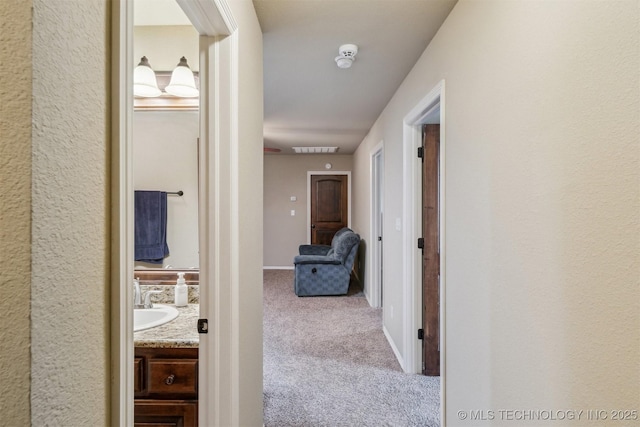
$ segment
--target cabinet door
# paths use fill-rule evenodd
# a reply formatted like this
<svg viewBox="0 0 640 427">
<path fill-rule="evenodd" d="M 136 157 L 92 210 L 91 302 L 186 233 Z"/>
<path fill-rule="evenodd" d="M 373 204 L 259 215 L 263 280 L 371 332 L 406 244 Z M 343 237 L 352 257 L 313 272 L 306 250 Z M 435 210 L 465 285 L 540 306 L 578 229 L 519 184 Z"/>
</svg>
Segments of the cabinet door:
<svg viewBox="0 0 640 427">
<path fill-rule="evenodd" d="M 197 427 L 197 419 L 198 409 L 197 402 L 193 401 L 177 401 L 167 400 L 163 401 L 155 400 L 136 400 L 134 412 L 134 427 Z"/>
<path fill-rule="evenodd" d="M 143 391 L 145 380 L 143 375 L 144 371 L 143 365 L 144 359 L 140 357 L 135 357 L 134 362 L 134 393 L 137 394 L 141 393 Z"/>
</svg>

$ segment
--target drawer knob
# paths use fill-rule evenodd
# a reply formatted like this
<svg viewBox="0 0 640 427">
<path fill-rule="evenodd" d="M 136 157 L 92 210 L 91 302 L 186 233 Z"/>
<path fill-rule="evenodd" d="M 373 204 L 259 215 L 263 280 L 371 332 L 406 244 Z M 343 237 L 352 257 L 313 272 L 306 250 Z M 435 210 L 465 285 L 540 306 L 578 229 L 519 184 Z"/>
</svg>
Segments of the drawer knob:
<svg viewBox="0 0 640 427">
<path fill-rule="evenodd" d="M 164 381 L 166 385 L 172 385 L 174 383 L 175 379 L 175 375 L 174 374 L 170 374 Z"/>
</svg>

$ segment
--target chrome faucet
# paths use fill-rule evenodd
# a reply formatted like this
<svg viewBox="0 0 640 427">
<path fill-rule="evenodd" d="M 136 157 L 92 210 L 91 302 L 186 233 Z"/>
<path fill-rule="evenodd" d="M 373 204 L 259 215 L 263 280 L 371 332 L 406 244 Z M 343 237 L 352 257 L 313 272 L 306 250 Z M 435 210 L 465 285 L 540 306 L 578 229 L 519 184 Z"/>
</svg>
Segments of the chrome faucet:
<svg viewBox="0 0 640 427">
<path fill-rule="evenodd" d="M 151 295 L 156 294 L 162 293 L 162 291 L 156 290 L 150 290 L 145 293 L 143 298 L 142 292 L 140 287 L 139 278 L 134 278 L 134 309 L 148 309 L 153 308 L 153 304 L 151 301 Z"/>
<path fill-rule="evenodd" d="M 142 296 L 140 287 L 139 278 L 135 278 L 134 281 L 134 308 L 143 308 L 142 300 Z"/>
<path fill-rule="evenodd" d="M 148 290 L 145 295 L 143 308 L 145 309 L 149 309 L 153 308 L 153 305 L 150 299 L 152 294 L 158 294 L 162 293 L 162 291 L 156 290 Z"/>
</svg>

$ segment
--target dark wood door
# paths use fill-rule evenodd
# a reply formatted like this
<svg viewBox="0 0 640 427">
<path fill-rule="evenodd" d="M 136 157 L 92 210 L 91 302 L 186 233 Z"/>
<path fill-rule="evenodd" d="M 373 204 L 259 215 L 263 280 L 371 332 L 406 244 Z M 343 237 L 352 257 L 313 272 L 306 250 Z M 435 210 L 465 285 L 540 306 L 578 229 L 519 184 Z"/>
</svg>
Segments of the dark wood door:
<svg viewBox="0 0 640 427">
<path fill-rule="evenodd" d="M 310 214 L 311 232 L 311 243 L 330 245 L 335 232 L 348 225 L 348 179 L 347 175 L 311 175 L 311 210 Z"/>
<path fill-rule="evenodd" d="M 440 376 L 440 359 L 439 342 L 440 338 L 439 299 L 440 268 L 439 251 L 440 244 L 439 227 L 439 158 L 440 124 L 432 124 L 423 126 L 423 154 L 422 189 L 422 224 L 424 244 L 423 251 L 423 327 L 424 334 L 423 343 L 423 375 Z"/>
</svg>

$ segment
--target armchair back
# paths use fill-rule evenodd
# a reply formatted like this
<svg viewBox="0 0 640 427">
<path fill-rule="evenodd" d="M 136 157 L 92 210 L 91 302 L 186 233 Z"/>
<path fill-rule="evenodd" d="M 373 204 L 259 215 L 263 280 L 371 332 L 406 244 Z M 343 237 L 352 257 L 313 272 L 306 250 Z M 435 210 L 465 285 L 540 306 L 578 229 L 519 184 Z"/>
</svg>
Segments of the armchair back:
<svg viewBox="0 0 640 427">
<path fill-rule="evenodd" d="M 355 245 L 358 245 L 360 241 L 360 236 L 349 229 L 348 232 L 343 232 L 336 238 L 332 242 L 333 257 L 338 260 L 350 270 L 352 268 L 355 257 L 355 251 L 352 251 Z"/>
</svg>

